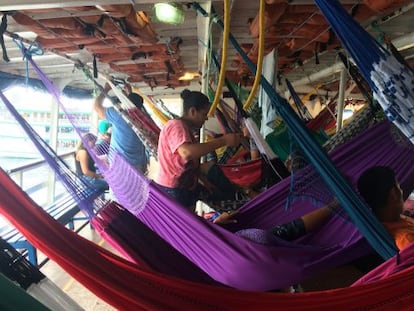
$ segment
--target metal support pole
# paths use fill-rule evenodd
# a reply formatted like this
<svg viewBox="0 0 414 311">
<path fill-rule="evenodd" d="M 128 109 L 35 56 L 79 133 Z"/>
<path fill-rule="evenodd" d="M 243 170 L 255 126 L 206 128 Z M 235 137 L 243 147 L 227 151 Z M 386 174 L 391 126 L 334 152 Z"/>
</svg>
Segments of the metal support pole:
<svg viewBox="0 0 414 311">
<path fill-rule="evenodd" d="M 340 72 L 339 92 L 338 96 L 337 113 L 337 131 L 339 131 L 343 126 L 343 116 L 345 97 L 346 76 L 346 70 L 342 69 Z"/>
</svg>

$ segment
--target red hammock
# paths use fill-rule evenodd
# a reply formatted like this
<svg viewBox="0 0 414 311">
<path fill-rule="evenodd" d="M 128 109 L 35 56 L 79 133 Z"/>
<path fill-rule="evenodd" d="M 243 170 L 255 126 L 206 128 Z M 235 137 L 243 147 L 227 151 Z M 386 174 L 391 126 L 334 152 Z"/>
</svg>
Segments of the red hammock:
<svg viewBox="0 0 414 311">
<path fill-rule="evenodd" d="M 414 267 L 370 284 L 341 289 L 318 292 L 292 294 L 249 292 L 198 284 L 170 277 L 142 268 L 113 254 L 62 226 L 50 217 L 25 194 L 7 175 L 4 171 L 0 170 L 0 212 L 19 230 L 23 233 L 30 242 L 58 264 L 78 281 L 98 296 L 119 310 L 248 310 L 275 310 L 275 308 L 293 310 L 348 310 L 352 309 L 387 310 L 411 310 L 414 299 Z M 401 252 L 401 261 L 414 257 L 414 245 Z M 394 258 L 389 260 L 386 264 L 391 264 Z"/>
<path fill-rule="evenodd" d="M 226 177 L 234 183 L 240 186 L 248 186 L 260 182 L 262 175 L 262 159 L 257 159 L 252 161 L 242 163 L 230 164 L 220 164 L 219 166 L 223 172 Z"/>
</svg>

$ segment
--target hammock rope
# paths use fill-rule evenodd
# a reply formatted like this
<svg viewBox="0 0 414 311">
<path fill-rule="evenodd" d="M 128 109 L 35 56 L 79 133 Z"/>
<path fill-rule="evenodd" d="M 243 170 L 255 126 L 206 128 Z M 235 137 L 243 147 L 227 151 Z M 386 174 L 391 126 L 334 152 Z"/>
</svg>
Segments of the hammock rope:
<svg viewBox="0 0 414 311">
<path fill-rule="evenodd" d="M 98 198 L 101 193 L 99 190 L 94 188 L 74 173 L 70 168 L 42 138 L 37 133 L 21 115 L 17 111 L 4 94 L 0 90 L 0 98 L 9 111 L 14 117 L 19 124 L 36 147 L 42 156 L 52 168 L 57 175 L 59 179 L 63 184 L 68 192 L 72 194 L 82 210 L 89 218 L 93 217 L 95 211 L 100 209 L 105 203 Z M 85 141 L 84 144 L 87 145 L 89 141 Z"/>
<path fill-rule="evenodd" d="M 223 38 L 221 56 L 222 54 L 221 63 L 221 68 L 226 68 L 227 57 L 228 41 L 228 37 L 230 26 L 230 0 L 224 0 L 224 25 Z M 213 102 L 208 113 L 209 117 L 213 114 L 219 102 L 220 98 L 222 94 L 222 88 L 225 81 L 225 70 L 221 70 L 219 74 L 219 78 Z"/>
<path fill-rule="evenodd" d="M 251 106 L 254 98 L 260 85 L 260 77 L 262 73 L 263 60 L 265 51 L 265 0 L 260 0 L 259 11 L 259 39 L 258 37 L 259 45 L 258 53 L 257 68 L 255 72 L 254 71 L 255 77 L 254 82 L 249 95 L 243 107 L 247 111 Z"/>
</svg>

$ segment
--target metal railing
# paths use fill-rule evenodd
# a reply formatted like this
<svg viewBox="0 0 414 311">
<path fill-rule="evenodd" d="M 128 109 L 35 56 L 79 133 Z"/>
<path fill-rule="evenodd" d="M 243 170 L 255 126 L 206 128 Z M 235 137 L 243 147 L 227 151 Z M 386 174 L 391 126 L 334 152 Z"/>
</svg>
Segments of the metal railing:
<svg viewBox="0 0 414 311">
<path fill-rule="evenodd" d="M 55 201 L 65 193 L 65 189 L 61 183 L 57 180 L 54 172 L 45 160 L 38 160 L 6 170 L 9 175 L 16 183 L 24 191 L 40 206 L 45 206 Z M 74 151 L 63 153 L 58 156 L 65 161 L 73 170 L 75 166 L 75 160 Z"/>
</svg>

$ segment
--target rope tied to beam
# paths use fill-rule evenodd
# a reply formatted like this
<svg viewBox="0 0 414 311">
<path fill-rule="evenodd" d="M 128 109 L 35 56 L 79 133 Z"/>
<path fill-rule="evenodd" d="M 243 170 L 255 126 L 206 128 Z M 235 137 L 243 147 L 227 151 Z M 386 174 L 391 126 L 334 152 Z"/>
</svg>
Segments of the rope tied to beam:
<svg viewBox="0 0 414 311">
<path fill-rule="evenodd" d="M 23 41 L 19 38 L 13 38 L 13 40 L 20 50 L 23 56 L 23 60 L 25 60 L 25 84 L 28 85 L 29 79 L 29 60 L 33 59 L 32 58 L 32 55 L 35 55 L 40 56 L 44 54 L 44 52 L 42 48 L 37 41 L 32 41 L 28 47 L 26 49 L 26 47 Z"/>
</svg>

